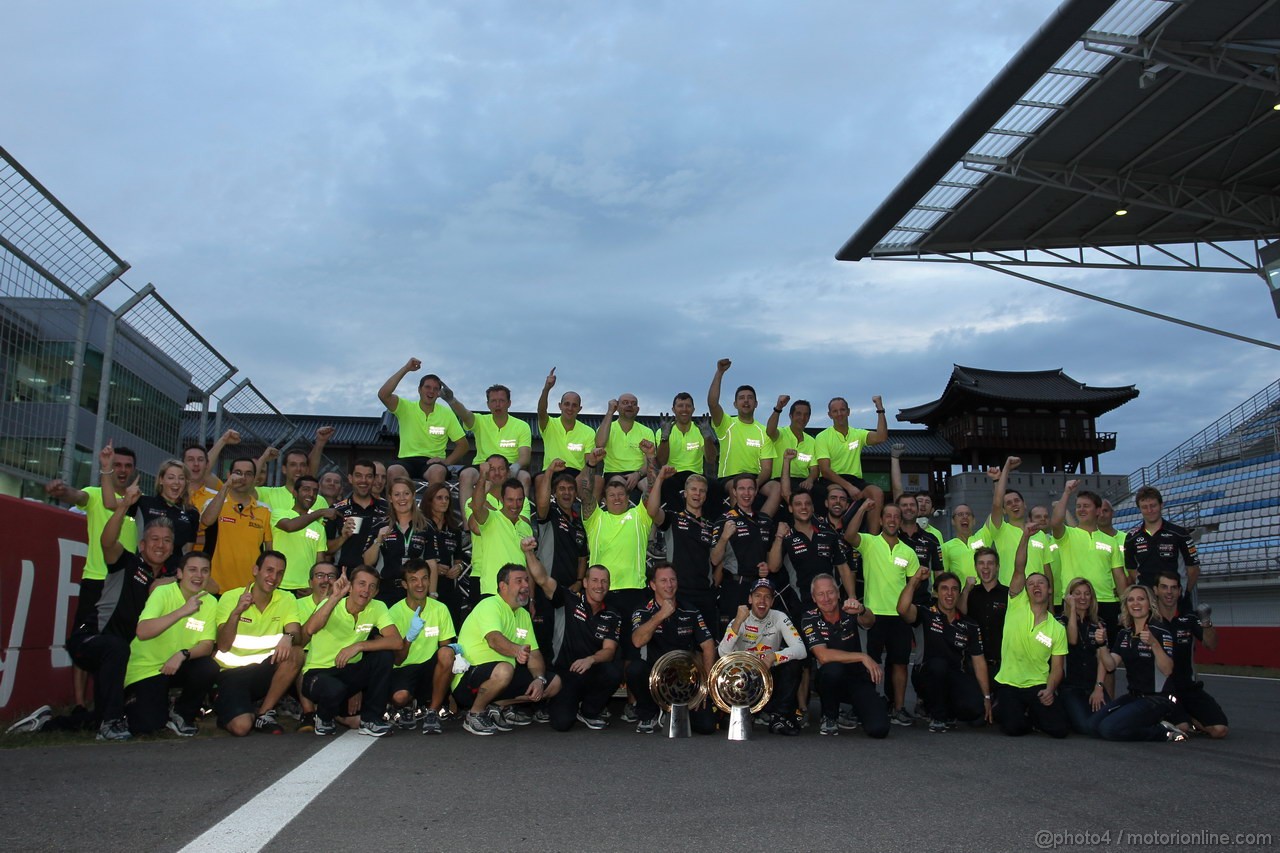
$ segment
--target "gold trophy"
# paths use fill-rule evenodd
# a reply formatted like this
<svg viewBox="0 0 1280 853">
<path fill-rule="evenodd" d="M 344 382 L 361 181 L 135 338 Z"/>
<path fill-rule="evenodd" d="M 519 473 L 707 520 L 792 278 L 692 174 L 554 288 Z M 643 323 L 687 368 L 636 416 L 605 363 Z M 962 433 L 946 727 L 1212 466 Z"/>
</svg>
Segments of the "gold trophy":
<svg viewBox="0 0 1280 853">
<path fill-rule="evenodd" d="M 749 652 L 737 651 L 720 658 L 712 667 L 709 678 L 711 698 L 720 709 L 730 714 L 728 739 L 732 741 L 744 741 L 750 739 L 752 727 L 751 715 L 763 708 L 771 697 L 773 687 L 771 671 L 757 656 Z"/>
<path fill-rule="evenodd" d="M 691 651 L 677 650 L 663 654 L 654 664 L 649 675 L 649 688 L 651 694 L 662 710 L 668 714 L 667 734 L 668 738 L 689 738 L 691 734 L 689 707 L 705 700 L 707 694 L 706 677 L 700 658 Z"/>
</svg>

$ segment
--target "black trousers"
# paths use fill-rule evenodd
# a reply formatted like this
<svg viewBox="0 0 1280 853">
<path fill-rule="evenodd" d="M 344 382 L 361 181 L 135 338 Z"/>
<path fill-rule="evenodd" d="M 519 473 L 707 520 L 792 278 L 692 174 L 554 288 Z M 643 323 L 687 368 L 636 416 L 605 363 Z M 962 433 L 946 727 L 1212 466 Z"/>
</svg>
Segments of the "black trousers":
<svg viewBox="0 0 1280 853">
<path fill-rule="evenodd" d="M 189 723 L 195 719 L 220 672 L 220 668 L 213 658 L 207 657 L 186 660 L 172 677 L 160 674 L 130 684 L 125 690 L 125 712 L 131 732 L 137 736 L 163 730 L 169 718 L 169 692 L 175 688 L 181 691 L 173 705 L 173 710 Z"/>
<path fill-rule="evenodd" d="M 558 731 L 567 731 L 572 728 L 579 710 L 586 718 L 598 718 L 622 680 L 623 670 L 621 662 L 616 659 L 603 663 L 596 663 L 584 674 L 573 673 L 567 666 L 555 670 L 561 681 L 560 691 L 548 701 L 547 707 L 552 728 Z"/>
<path fill-rule="evenodd" d="M 982 718 L 985 709 L 982 692 L 974 673 L 960 670 L 943 657 L 925 658 L 914 674 L 913 681 L 917 693 L 934 719 L 970 721 Z"/>
<path fill-rule="evenodd" d="M 380 720 L 388 705 L 393 657 L 391 651 L 363 652 L 360 660 L 343 667 L 309 671 L 303 678 L 303 693 L 316 704 L 318 717 L 330 721 L 339 716 L 345 716 L 345 704 L 350 697 L 363 692 L 360 719 L 371 722 Z"/>
<path fill-rule="evenodd" d="M 889 731 L 890 725 L 887 706 L 867 676 L 867 669 L 860 663 L 829 662 L 818 667 L 814 679 L 821 706 L 822 718 L 836 720 L 841 702 L 850 703 L 866 734 L 873 738 L 885 738 Z"/>
<path fill-rule="evenodd" d="M 638 658 L 627 660 L 625 669 L 628 688 L 636 698 L 636 711 L 639 719 L 646 720 L 658 718 L 659 706 L 649 690 L 648 683 L 652 662 Z M 715 715 L 712 709 L 712 703 L 709 696 L 699 709 L 689 711 L 691 729 L 700 734 L 712 734 L 715 730 Z"/>
<path fill-rule="evenodd" d="M 1004 733 L 1013 737 L 1028 734 L 1034 727 L 1055 738 L 1066 737 L 1071 727 L 1064 704 L 1056 699 L 1051 705 L 1045 706 L 1039 700 L 1038 693 L 1046 687 L 1042 685 L 1020 688 L 999 684 L 996 695 L 998 702 L 995 713 L 997 722 Z"/>
<path fill-rule="evenodd" d="M 66 648 L 74 664 L 81 669 L 93 674 L 93 685 L 95 713 L 101 720 L 108 721 L 124 718 L 124 689 L 123 684 L 129 659 L 129 642 L 119 637 L 87 632 L 76 632 L 69 637 Z"/>
<path fill-rule="evenodd" d="M 774 665 L 771 669 L 773 688 L 771 698 L 764 708 L 764 712 L 793 717 L 797 707 L 797 691 L 803 671 L 804 661 L 796 660 Z"/>
</svg>

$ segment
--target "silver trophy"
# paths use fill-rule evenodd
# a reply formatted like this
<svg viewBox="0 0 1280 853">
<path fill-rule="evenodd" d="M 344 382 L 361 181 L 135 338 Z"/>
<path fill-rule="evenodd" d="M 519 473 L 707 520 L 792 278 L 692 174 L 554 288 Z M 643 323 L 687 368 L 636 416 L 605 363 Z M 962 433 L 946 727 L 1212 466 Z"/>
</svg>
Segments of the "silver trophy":
<svg viewBox="0 0 1280 853">
<path fill-rule="evenodd" d="M 664 654 L 654 664 L 649 675 L 649 687 L 652 697 L 668 715 L 667 734 L 669 738 L 691 738 L 691 730 L 689 714 L 690 706 L 698 706 L 707 696 L 706 676 L 700 658 L 691 651 L 677 650 Z"/>
<path fill-rule="evenodd" d="M 711 696 L 716 705 L 730 715 L 728 739 L 732 741 L 744 741 L 750 739 L 752 727 L 751 715 L 757 712 L 767 704 L 772 694 L 773 685 L 771 671 L 757 656 L 748 652 L 733 652 L 719 659 L 712 668 L 709 679 Z"/>
</svg>

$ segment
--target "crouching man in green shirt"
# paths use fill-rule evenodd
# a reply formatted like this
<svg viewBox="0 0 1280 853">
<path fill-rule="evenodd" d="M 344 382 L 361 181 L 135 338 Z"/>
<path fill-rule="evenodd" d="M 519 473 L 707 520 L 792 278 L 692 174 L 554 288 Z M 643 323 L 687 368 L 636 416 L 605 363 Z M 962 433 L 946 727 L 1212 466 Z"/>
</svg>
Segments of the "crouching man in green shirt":
<svg viewBox="0 0 1280 853">
<path fill-rule="evenodd" d="M 375 599 L 380 579 L 376 569 L 362 565 L 354 570 L 350 581 L 343 575 L 334 581 L 331 594 L 309 618 L 304 629 L 311 639 L 303 673 L 303 693 L 318 706 L 314 731 L 317 736 L 332 735 L 338 722 L 369 736 L 381 737 L 391 732 L 391 726 L 382 719 L 389 699 L 393 656 L 403 645 L 402 638 L 384 603 Z M 358 692 L 362 694 L 360 717 L 345 715 L 347 701 Z M 367 639 L 375 626 L 381 634 L 377 639 Z"/>
<path fill-rule="evenodd" d="M 532 722 L 532 716 L 512 706 L 542 700 L 557 695 L 561 685 L 559 677 L 548 678 L 546 663 L 539 648 L 527 607 L 531 596 L 530 576 L 526 566 L 516 563 L 506 563 L 497 572 L 497 595 L 482 599 L 469 614 L 459 633 L 459 644 L 471 668 L 453 678 L 453 695 L 460 707 L 469 709 L 463 724 L 466 731 L 478 735 L 490 735 Z"/>
<path fill-rule="evenodd" d="M 197 733 L 196 717 L 219 672 L 219 667 L 212 657 L 215 645 L 217 600 L 203 589 L 211 570 L 210 558 L 201 552 L 190 552 L 184 556 L 176 572 L 177 582 L 157 585 L 153 589 L 139 618 L 135 637 L 132 641 L 125 679 L 125 711 L 131 733 L 137 735 L 150 734 L 166 727 L 180 736 L 189 737 Z M 170 709 L 169 689 L 182 691 Z"/>
</svg>

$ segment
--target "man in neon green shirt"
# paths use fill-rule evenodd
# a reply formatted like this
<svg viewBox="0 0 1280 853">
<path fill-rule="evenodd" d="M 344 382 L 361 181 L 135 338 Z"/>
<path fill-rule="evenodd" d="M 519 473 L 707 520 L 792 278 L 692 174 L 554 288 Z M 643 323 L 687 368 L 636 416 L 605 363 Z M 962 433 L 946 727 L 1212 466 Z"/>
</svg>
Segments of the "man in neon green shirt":
<svg viewBox="0 0 1280 853">
<path fill-rule="evenodd" d="M 314 732 L 318 736 L 333 735 L 337 721 L 367 736 L 382 737 L 391 732 L 391 726 L 382 719 L 387 707 L 394 654 L 402 647 L 402 638 L 384 603 L 376 599 L 380 580 L 377 570 L 366 565 L 354 569 L 350 582 L 344 574 L 334 581 L 330 597 L 309 617 L 305 631 L 311 638 L 303 675 L 303 692 L 317 707 Z M 361 709 L 358 717 L 346 714 L 349 699 L 361 693 Z M 369 636 L 375 627 L 381 636 L 370 641 Z"/>
<path fill-rule="evenodd" d="M 756 391 L 751 385 L 741 385 L 735 390 L 734 403 L 737 416 L 727 417 L 720 403 L 722 377 L 731 368 L 731 359 L 723 358 L 718 361 L 707 395 L 712 427 L 720 444 L 718 463 L 718 485 L 721 499 L 730 493 L 729 481 L 744 473 L 755 476 L 757 488 L 756 507 L 761 506 L 766 500 L 780 494 L 780 485 L 772 481 L 774 448 L 765 425 L 755 420 L 754 413 L 758 405 Z"/>
<path fill-rule="evenodd" d="M 327 560 L 318 560 L 311 568 L 309 574 L 309 594 L 298 598 L 296 602 L 298 618 L 301 629 L 304 649 L 309 645 L 310 637 L 306 632 L 306 626 L 310 617 L 330 595 L 333 583 L 339 576 L 339 570 L 336 564 Z M 302 674 L 300 670 L 295 683 L 302 711 L 297 731 L 314 732 L 316 706 L 302 691 Z"/>
<path fill-rule="evenodd" d="M 581 397 L 577 392 L 569 391 L 562 394 L 559 403 L 560 416 L 551 418 L 548 413 L 548 396 L 556 381 L 554 366 L 546 378 L 538 403 L 538 422 L 543 441 L 542 470 L 547 471 L 556 458 L 564 461 L 566 470 L 576 477 L 583 467 L 585 455 L 595 447 L 596 432 L 577 419 L 582 407 Z"/>
<path fill-rule="evenodd" d="M 1051 614 L 1052 581 L 1041 574 L 1025 574 L 1029 539 L 1038 529 L 1034 523 L 1027 523 L 1023 531 L 1009 588 L 1009 603 L 1005 619 L 999 671 L 996 676 L 997 690 L 996 719 L 1005 735 L 1021 736 L 1036 728 L 1055 738 L 1065 737 L 1070 729 L 1064 706 L 1056 699 L 1056 690 L 1063 677 L 1067 643 L 1065 628 Z"/>
<path fill-rule="evenodd" d="M 532 482 L 529 470 L 532 458 L 531 431 L 524 421 L 510 416 L 510 389 L 503 385 L 495 384 L 486 389 L 486 399 L 489 413 L 476 415 L 461 403 L 447 385 L 443 387 L 442 394 L 463 426 L 474 433 L 476 446 L 474 465 L 466 468 L 459 474 L 460 495 L 470 495 L 480 475 L 478 466 L 494 454 L 502 455 L 508 462 L 510 474 L 523 484 L 526 494 L 530 493 Z"/>
<path fill-rule="evenodd" d="M 789 395 L 780 395 L 767 423 L 766 431 L 773 444 L 775 455 L 772 470 L 781 476 L 783 455 L 787 449 L 795 449 L 796 455 L 790 466 L 791 492 L 804 491 L 812 493 L 819 471 L 816 461 L 816 440 L 805 431 L 811 416 L 811 404 L 806 400 L 798 400 L 791 404 L 789 412 L 790 423 L 785 429 L 778 429 L 779 418 L 790 399 Z"/>
<path fill-rule="evenodd" d="M 290 592 L 310 589 L 310 569 L 327 550 L 327 540 L 324 522 L 336 516 L 336 509 L 318 506 L 319 481 L 309 474 L 296 478 L 294 503 L 278 512 L 273 508 L 271 517 L 276 529 L 273 536 L 273 547 L 285 555 L 287 568 L 281 588 Z"/>
<path fill-rule="evenodd" d="M 638 400 L 634 394 L 625 393 L 609 401 L 605 416 L 596 433 L 595 448 L 604 451 L 603 470 L 606 480 L 616 475 L 624 479 L 628 493 L 636 493 L 644 473 L 645 455 L 640 445 L 645 442 L 656 445 L 656 437 L 650 428 L 637 422 L 639 410 Z"/>
<path fill-rule="evenodd" d="M 428 480 L 428 484 L 443 483 L 448 479 L 450 466 L 461 464 L 470 450 L 470 444 L 456 415 L 450 406 L 437 404 L 444 386 L 438 375 L 429 372 L 418 381 L 418 402 L 399 397 L 395 392 L 399 384 L 407 374 L 421 369 L 422 363 L 418 358 L 410 358 L 378 391 L 378 399 L 396 419 L 399 427 L 399 446 L 397 463 L 388 469 L 387 476 L 392 480 L 397 476 Z M 453 442 L 452 450 L 447 449 L 449 442 Z"/>
<path fill-rule="evenodd" d="M 658 437 L 656 458 L 658 467 L 670 465 L 676 473 L 662 481 L 662 504 L 674 512 L 682 506 L 683 502 L 679 497 L 690 474 L 703 474 L 706 449 L 706 437 L 693 419 L 695 408 L 693 397 L 687 392 L 680 392 L 675 395 L 672 405 L 672 417 L 665 417 L 661 420 Z"/>
<path fill-rule="evenodd" d="M 1010 473 L 1020 466 L 1021 458 L 1010 456 L 1002 468 L 988 469 L 987 475 L 995 480 L 991 514 L 978 536 L 998 551 L 1000 564 L 999 582 L 1007 586 L 1013 572 L 1014 560 L 1021 538 L 1022 530 L 1027 521 L 1025 500 L 1020 492 L 1007 486 Z M 1027 575 L 1038 573 L 1050 558 L 1051 542 L 1041 530 L 1028 541 Z"/>
<path fill-rule="evenodd" d="M 595 475 L 595 468 L 589 464 L 579 478 L 579 492 L 582 496 L 582 516 L 590 550 L 589 565 L 604 565 L 610 572 L 610 589 L 606 603 L 621 614 L 628 614 L 644 605 L 651 596 L 646 580 L 647 552 L 653 520 L 645 506 L 630 505 L 627 488 L 621 479 L 609 479 L 602 489 L 603 480 Z M 622 618 L 620 643 L 623 649 L 630 648 L 630 619 Z M 603 491 L 603 509 L 600 503 Z"/>
<path fill-rule="evenodd" d="M 1061 574 L 1064 588 L 1079 576 L 1089 580 L 1093 586 L 1098 604 L 1098 616 L 1106 625 L 1109 637 L 1116 637 L 1118 630 L 1120 610 L 1119 596 L 1131 582 L 1125 568 L 1123 549 L 1117 548 L 1114 540 L 1099 529 L 1098 522 L 1103 500 L 1093 491 L 1077 491 L 1081 483 L 1077 480 L 1070 480 L 1065 485 L 1061 498 L 1054 507 L 1051 520 L 1053 536 L 1060 548 Z M 1078 526 L 1066 525 L 1067 501 L 1074 495 Z"/>
<path fill-rule="evenodd" d="M 908 578 L 920 570 L 916 551 L 898 535 L 901 522 L 900 509 L 895 505 L 885 506 L 881 512 L 876 501 L 867 498 L 858 507 L 845 529 L 844 537 L 861 555 L 863 573 L 865 577 L 864 604 L 875 616 L 875 623 L 867 632 L 867 654 L 878 663 L 884 655 L 886 676 L 885 693 L 892 701 L 891 724 L 913 726 L 914 718 L 904 707 L 907 673 L 912 641 L 912 630 L 898 613 L 897 604 Z M 869 517 L 869 528 L 873 533 L 859 533 L 864 517 Z"/>
<path fill-rule="evenodd" d="M 952 526 L 955 536 L 943 543 L 941 551 L 944 570 L 957 575 L 963 586 L 967 579 L 972 577 L 975 583 L 978 579 L 974 561 L 974 552 L 978 549 L 992 544 L 974 531 L 975 517 L 971 508 L 966 504 L 958 504 L 952 512 Z"/>
<path fill-rule="evenodd" d="M 237 736 L 245 736 L 255 730 L 269 734 L 279 734 L 283 731 L 276 718 L 276 705 L 301 671 L 303 639 L 294 596 L 278 588 L 286 571 L 286 557 L 271 549 L 259 555 L 252 570 L 252 581 L 248 586 L 224 591 L 218 603 L 215 659 L 222 669 L 215 705 L 218 726 Z"/>
<path fill-rule="evenodd" d="M 459 643 L 469 668 L 453 678 L 453 694 L 459 706 L 468 709 L 463 728 L 473 734 L 485 736 L 531 723 L 531 717 L 510 707 L 515 704 L 535 703 L 556 695 L 560 687 L 559 677 L 548 678 L 547 665 L 539 648 L 527 607 L 531 598 L 530 574 L 523 563 L 508 563 L 497 574 L 497 595 L 479 601 L 465 620 L 459 635 Z M 536 547 L 536 539 L 529 547 Z"/>
<path fill-rule="evenodd" d="M 200 552 L 188 552 L 176 571 L 176 582 L 155 585 L 140 615 L 124 679 L 126 716 L 133 735 L 151 734 L 166 727 L 180 736 L 189 737 L 199 732 L 195 720 L 220 670 L 212 658 L 216 629 L 217 600 L 202 589 L 211 572 L 209 558 Z M 181 690 L 171 709 L 168 696 L 171 688 Z"/>
<path fill-rule="evenodd" d="M 849 427 L 850 404 L 842 396 L 829 400 L 828 413 L 833 425 L 819 433 L 815 441 L 815 451 L 822 483 L 815 494 L 825 496 L 828 485 L 832 483 L 842 486 L 854 502 L 863 497 L 871 498 L 879 507 L 884 505 L 883 491 L 876 485 L 868 484 L 862 475 L 861 453 L 864 447 L 882 443 L 888 439 L 888 430 L 882 398 L 877 395 L 872 398 L 877 416 L 877 426 L 875 432 Z"/>
<path fill-rule="evenodd" d="M 256 490 L 256 496 L 259 502 L 271 510 L 273 517 L 293 507 L 296 499 L 296 482 L 301 476 L 317 477 L 323 458 L 324 448 L 335 432 L 333 426 L 323 426 L 317 429 L 312 449 L 309 453 L 299 448 L 291 448 L 284 453 L 281 462 L 282 485 L 272 487 L 259 485 Z M 257 465 L 258 479 L 265 479 L 266 464 Z M 318 498 L 314 502 L 319 510 L 329 507 L 328 501 Z M 277 452 L 273 447 L 264 454 L 264 461 Z"/>
<path fill-rule="evenodd" d="M 497 593 L 497 576 L 500 568 L 509 563 L 524 565 L 525 558 L 519 542 L 533 534 L 529 519 L 521 515 L 526 509 L 524 486 L 514 478 L 509 478 L 501 484 L 501 510 L 495 512 L 490 502 L 491 479 L 489 475 L 490 462 L 484 461 L 480 469 L 481 479 L 469 502 L 470 516 L 468 523 L 473 535 L 472 582 L 479 584 L 479 596 L 493 595 Z"/>
<path fill-rule="evenodd" d="M 397 727 L 404 729 L 413 729 L 416 720 L 407 707 L 415 701 L 422 710 L 422 734 L 442 734 L 439 716 L 449 692 L 455 655 L 448 643 L 457 636 L 449 610 L 429 593 L 430 567 L 425 559 L 411 558 L 404 563 L 401 583 L 406 592 L 406 598 L 391 606 L 389 614 L 404 641 L 395 654 L 390 686 L 391 705 L 396 711 Z"/>
</svg>

